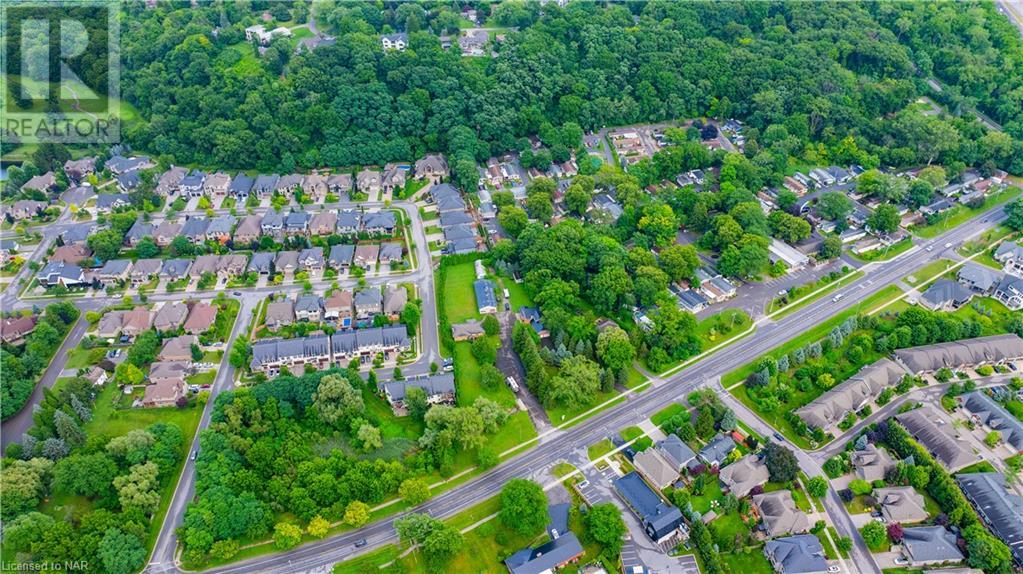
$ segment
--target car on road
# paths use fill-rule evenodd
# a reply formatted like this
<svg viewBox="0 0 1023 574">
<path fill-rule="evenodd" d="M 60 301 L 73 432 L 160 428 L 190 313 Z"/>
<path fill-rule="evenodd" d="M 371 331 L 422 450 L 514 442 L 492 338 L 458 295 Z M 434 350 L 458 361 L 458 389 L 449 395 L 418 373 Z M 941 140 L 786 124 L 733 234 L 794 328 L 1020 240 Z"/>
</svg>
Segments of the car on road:
<svg viewBox="0 0 1023 574">
<path fill-rule="evenodd" d="M 926 251 L 929 252 L 933 251 L 934 247 L 933 245 L 930 245 L 926 247 Z"/>
<path fill-rule="evenodd" d="M 195 461 L 197 456 L 197 450 L 193 450 L 190 456 L 190 460 Z"/>
<path fill-rule="evenodd" d="M 777 432 L 773 432 L 773 437 L 780 442 L 784 442 L 784 437 Z"/>
<path fill-rule="evenodd" d="M 233 294 L 235 296 L 240 296 L 242 295 L 240 291 L 234 291 Z"/>
<path fill-rule="evenodd" d="M 833 574 L 837 573 L 841 571 L 840 567 L 836 566 L 829 566 L 827 571 L 829 572 L 827 573 Z"/>
<path fill-rule="evenodd" d="M 844 296 L 844 294 L 843 293 L 839 293 L 833 297 L 833 302 L 837 302 L 841 300 Z"/>
<path fill-rule="evenodd" d="M 367 544 L 367 540 L 364 538 L 356 541 L 354 545 L 357 548 L 365 547 Z"/>
<path fill-rule="evenodd" d="M 946 242 L 943 247 L 947 249 L 952 247 L 954 245 L 950 242 Z"/>
<path fill-rule="evenodd" d="M 519 393 L 519 386 L 513 377 L 509 376 L 506 381 L 510 389 L 515 393 Z"/>
</svg>

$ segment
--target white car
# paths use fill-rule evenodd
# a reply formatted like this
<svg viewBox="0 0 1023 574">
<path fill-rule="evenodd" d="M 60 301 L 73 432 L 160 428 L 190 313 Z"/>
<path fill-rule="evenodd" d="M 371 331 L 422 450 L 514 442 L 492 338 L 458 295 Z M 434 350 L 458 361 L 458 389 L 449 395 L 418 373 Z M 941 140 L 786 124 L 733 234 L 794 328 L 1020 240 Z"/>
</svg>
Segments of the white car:
<svg viewBox="0 0 1023 574">
<path fill-rule="evenodd" d="M 829 566 L 827 570 L 829 574 L 835 574 L 841 571 L 840 567 L 838 566 Z"/>
<path fill-rule="evenodd" d="M 844 296 L 844 295 L 845 294 L 841 293 L 836 295 L 833 297 L 833 302 L 837 302 L 841 300 Z"/>
<path fill-rule="evenodd" d="M 950 242 L 946 242 L 944 246 L 946 249 L 951 248 L 953 244 Z"/>
<path fill-rule="evenodd" d="M 933 251 L 934 247 L 933 245 L 930 245 L 926 247 L 926 251 L 929 252 Z"/>
</svg>

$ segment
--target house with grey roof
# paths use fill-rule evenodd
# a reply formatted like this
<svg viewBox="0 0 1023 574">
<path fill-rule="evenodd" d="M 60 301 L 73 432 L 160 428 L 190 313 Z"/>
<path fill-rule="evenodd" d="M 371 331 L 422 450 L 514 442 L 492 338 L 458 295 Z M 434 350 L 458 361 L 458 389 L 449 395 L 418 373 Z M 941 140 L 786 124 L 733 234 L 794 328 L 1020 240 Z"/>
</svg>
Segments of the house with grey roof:
<svg viewBox="0 0 1023 574">
<path fill-rule="evenodd" d="M 466 205 L 463 199 L 458 195 L 444 195 L 439 197 L 435 204 L 437 208 L 438 213 L 457 212 L 464 212 L 466 208 Z"/>
<path fill-rule="evenodd" d="M 322 247 L 317 246 L 304 249 L 299 253 L 299 264 L 305 271 L 309 272 L 322 271 L 325 266 L 325 261 Z"/>
<path fill-rule="evenodd" d="M 633 471 L 613 480 L 613 484 L 618 495 L 638 518 L 645 532 L 653 541 L 658 542 L 669 540 L 673 538 L 680 532 L 685 532 L 686 528 L 681 511 L 676 507 L 667 502 L 645 482 L 637 472 Z"/>
<path fill-rule="evenodd" d="M 99 213 L 109 213 L 116 209 L 129 206 L 130 204 L 130 197 L 125 193 L 103 193 L 97 195 L 96 202 L 96 208 Z"/>
<path fill-rule="evenodd" d="M 438 184 L 431 187 L 428 193 L 429 199 L 432 202 L 436 204 L 443 199 L 448 198 L 460 198 L 460 194 L 456 188 L 449 184 Z"/>
<path fill-rule="evenodd" d="M 333 362 L 336 366 L 344 367 L 354 360 L 364 363 L 372 362 L 377 355 L 383 355 L 385 361 L 393 360 L 398 354 L 411 348 L 406 328 L 402 325 L 393 325 L 384 327 L 375 327 L 335 332 L 331 337 Z"/>
<path fill-rule="evenodd" d="M 80 182 L 88 176 L 94 173 L 98 157 L 93 156 L 86 157 L 76 160 L 69 159 L 64 163 L 63 167 L 65 174 L 71 182 L 76 183 Z"/>
<path fill-rule="evenodd" d="M 312 216 L 309 226 L 309 230 L 312 235 L 322 236 L 335 234 L 337 226 L 337 214 L 333 211 L 321 211 Z"/>
<path fill-rule="evenodd" d="M 361 224 L 362 216 L 361 212 L 353 210 L 343 210 L 338 213 L 336 227 L 338 233 L 344 235 L 355 235 L 361 228 Z"/>
<path fill-rule="evenodd" d="M 402 190 L 406 182 L 406 168 L 396 163 L 389 163 L 385 165 L 381 178 L 381 187 L 387 193 L 393 193 L 397 190 Z"/>
<path fill-rule="evenodd" d="M 228 194 L 243 202 L 247 199 L 253 187 L 255 180 L 242 172 L 239 172 L 231 181 L 228 190 Z"/>
<path fill-rule="evenodd" d="M 56 261 L 49 261 L 36 275 L 38 284 L 45 287 L 51 287 L 57 285 L 61 285 L 65 287 L 79 287 L 87 284 L 84 272 L 79 266 L 71 263 Z"/>
<path fill-rule="evenodd" d="M 475 242 L 477 235 L 473 226 L 469 225 L 457 225 L 442 229 L 445 240 L 450 241 L 454 241 L 462 239 L 470 239 Z"/>
<path fill-rule="evenodd" d="M 205 242 L 207 237 L 206 232 L 209 225 L 209 220 L 202 216 L 194 216 L 187 219 L 181 229 L 180 234 L 186 237 L 192 244 L 200 244 Z"/>
<path fill-rule="evenodd" d="M 443 254 L 453 255 L 477 252 L 479 247 L 475 239 L 471 238 L 465 238 L 448 241 L 443 250 Z"/>
<path fill-rule="evenodd" d="M 153 232 L 153 237 L 157 245 L 161 247 L 166 247 L 181 233 L 182 225 L 169 220 L 163 220 L 156 228 Z"/>
<path fill-rule="evenodd" d="M 379 251 L 379 245 L 371 243 L 360 243 L 355 248 L 353 258 L 353 264 L 368 270 L 372 269 L 377 263 Z"/>
<path fill-rule="evenodd" d="M 352 263 L 355 251 L 355 246 L 350 244 L 338 244 L 331 247 L 328 259 L 328 264 L 333 268 L 340 271 L 349 267 Z"/>
<path fill-rule="evenodd" d="M 602 212 L 613 221 L 617 221 L 624 213 L 624 209 L 614 198 L 607 194 L 602 193 L 594 196 L 592 200 L 592 206 L 590 209 L 590 216 L 593 217 L 593 212 Z"/>
<path fill-rule="evenodd" d="M 166 197 L 177 194 L 180 182 L 188 175 L 188 169 L 181 166 L 171 166 L 169 170 L 164 173 L 158 178 L 154 192 L 163 197 Z"/>
<path fill-rule="evenodd" d="M 390 285 L 385 289 L 382 306 L 384 314 L 388 316 L 391 320 L 396 320 L 408 302 L 408 291 L 403 285 Z"/>
<path fill-rule="evenodd" d="M 949 471 L 953 472 L 980 461 L 980 457 L 974 453 L 968 442 L 961 440 L 955 435 L 957 431 L 952 427 L 951 422 L 929 406 L 925 406 L 896 415 L 895 419 L 933 456 Z"/>
<path fill-rule="evenodd" d="M 294 306 L 295 316 L 297 320 L 317 323 L 321 321 L 323 310 L 323 302 L 320 296 L 313 294 L 302 294 L 297 297 Z"/>
<path fill-rule="evenodd" d="M 271 195 L 276 189 L 278 181 L 281 177 L 277 174 L 263 175 L 262 174 L 257 176 L 253 183 L 250 192 L 255 194 L 261 198 Z"/>
<path fill-rule="evenodd" d="M 285 215 L 284 228 L 285 234 L 289 236 L 304 235 L 308 232 L 309 223 L 311 218 L 307 212 L 299 210 L 294 210 Z"/>
<path fill-rule="evenodd" d="M 392 234 L 397 226 L 395 215 L 393 211 L 386 210 L 377 212 L 369 213 L 364 214 L 362 220 L 363 230 L 369 233 L 380 234 Z"/>
<path fill-rule="evenodd" d="M 320 174 L 314 173 L 308 175 L 303 178 L 301 188 L 302 192 L 305 197 L 310 198 L 314 201 L 319 202 L 324 200 L 329 190 L 327 183 L 327 177 Z"/>
<path fill-rule="evenodd" d="M 157 312 L 152 322 L 153 327 L 160 331 L 170 331 L 178 328 L 184 323 L 187 317 L 189 310 L 188 306 L 182 302 L 175 301 L 165 303 Z"/>
<path fill-rule="evenodd" d="M 96 231 L 96 225 L 93 223 L 80 223 L 72 225 L 63 231 L 59 236 L 63 245 L 85 245 L 89 236 Z"/>
<path fill-rule="evenodd" d="M 383 313 L 383 299 L 379 289 L 374 287 L 372 288 L 366 288 L 355 291 L 353 300 L 356 318 L 361 320 L 370 319 L 374 316 Z"/>
<path fill-rule="evenodd" d="M 828 570 L 828 565 L 821 542 L 815 535 L 808 534 L 771 539 L 765 543 L 763 552 L 777 573 L 782 574 L 826 574 Z"/>
<path fill-rule="evenodd" d="M 912 567 L 930 566 L 945 563 L 957 563 L 963 560 L 964 556 L 957 546 L 957 535 L 949 531 L 944 526 L 937 525 L 903 529 L 903 538 L 900 544 L 902 553 Z"/>
<path fill-rule="evenodd" d="M 404 249 L 404 245 L 397 242 L 390 242 L 381 244 L 378 259 L 381 264 L 399 264 L 403 262 Z"/>
<path fill-rule="evenodd" d="M 1003 270 L 1007 273 L 1018 276 L 1023 277 L 1023 247 L 1014 241 L 1003 241 L 998 247 L 994 254 L 994 259 L 1003 265 Z"/>
<path fill-rule="evenodd" d="M 669 461 L 656 449 L 648 449 L 635 453 L 633 460 L 634 468 L 652 485 L 658 489 L 663 489 L 675 483 L 679 478 L 679 473 Z"/>
<path fill-rule="evenodd" d="M 956 310 L 970 301 L 973 295 L 973 291 L 958 282 L 947 279 L 940 279 L 935 282 L 922 293 L 919 299 L 921 306 L 933 311 L 951 312 Z"/>
<path fill-rule="evenodd" d="M 690 462 L 696 458 L 696 453 L 683 441 L 676 434 L 672 433 L 666 436 L 666 438 L 655 443 L 655 448 L 659 450 L 664 457 L 672 466 L 677 471 L 681 472 Z"/>
<path fill-rule="evenodd" d="M 554 572 L 559 569 L 576 562 L 582 557 L 584 550 L 580 542 L 574 533 L 567 532 L 536 548 L 525 548 L 509 556 L 504 562 L 511 574 L 542 574 Z"/>
<path fill-rule="evenodd" d="M 487 279 L 478 279 L 472 283 L 477 303 L 478 312 L 482 314 L 493 313 L 497 313 L 497 302 L 494 283 Z"/>
<path fill-rule="evenodd" d="M 161 278 L 170 281 L 176 281 L 181 279 L 187 277 L 193 261 L 186 259 L 166 259 L 163 263 L 160 273 Z"/>
<path fill-rule="evenodd" d="M 277 273 L 292 274 L 299 270 L 299 251 L 282 251 L 277 253 L 274 263 L 274 268 Z"/>
<path fill-rule="evenodd" d="M 275 185 L 274 191 L 281 195 L 288 197 L 292 196 L 297 188 L 301 188 L 303 176 L 299 174 L 288 174 L 286 175 L 280 176 Z"/>
<path fill-rule="evenodd" d="M 269 275 L 273 270 L 273 263 L 275 256 L 275 254 L 271 252 L 255 252 L 248 263 L 247 272 L 255 272 L 261 275 Z"/>
<path fill-rule="evenodd" d="M 245 254 L 235 253 L 220 256 L 217 268 L 217 275 L 224 278 L 229 278 L 239 276 L 245 273 L 248 263 L 248 258 Z"/>
<path fill-rule="evenodd" d="M 203 194 L 206 174 L 199 170 L 194 169 L 182 178 L 178 185 L 178 190 L 182 196 L 191 197 L 201 197 Z"/>
<path fill-rule="evenodd" d="M 404 51 L 408 45 L 408 37 L 407 33 L 394 33 L 392 34 L 385 34 L 381 35 L 381 43 L 384 51 L 392 51 L 390 50 Z"/>
<path fill-rule="evenodd" d="M 296 317 L 294 303 L 290 298 L 285 298 L 281 300 L 268 302 L 264 320 L 265 326 L 271 331 L 275 331 L 284 326 L 294 324 Z"/>
<path fill-rule="evenodd" d="M 722 468 L 719 473 L 719 480 L 727 487 L 729 492 L 738 498 L 746 497 L 755 487 L 765 485 L 769 480 L 770 474 L 764 461 L 755 454 L 750 454 Z"/>
<path fill-rule="evenodd" d="M 286 339 L 274 339 L 258 341 L 252 345 L 252 359 L 249 368 L 260 371 L 272 376 L 285 371 L 301 375 L 307 365 L 317 369 L 327 368 L 331 361 L 330 338 L 326 335 L 313 335 L 304 338 Z"/>
<path fill-rule="evenodd" d="M 482 326 L 482 322 L 478 320 L 469 319 L 459 323 L 455 323 L 451 325 L 452 335 L 454 341 L 459 341 L 474 340 L 485 335 L 485 331 Z"/>
<path fill-rule="evenodd" d="M 216 274 L 220 258 L 219 255 L 213 254 L 211 255 L 200 255 L 195 258 L 189 270 L 189 275 L 194 278 L 200 278 L 205 274 Z"/>
<path fill-rule="evenodd" d="M 1013 559 L 1017 565 L 1023 567 L 1023 497 L 1008 489 L 1005 476 L 998 472 L 960 474 L 955 477 L 959 486 L 984 523 L 995 536 L 1009 547 Z"/>
<path fill-rule="evenodd" d="M 150 169 L 157 166 L 148 156 L 139 156 L 125 157 L 119 154 L 113 156 L 105 162 L 104 168 L 109 170 L 115 175 L 138 170 Z"/>
<path fill-rule="evenodd" d="M 266 210 L 260 223 L 260 226 L 262 234 L 271 236 L 278 240 L 283 237 L 285 221 L 282 213 L 274 209 Z"/>
<path fill-rule="evenodd" d="M 379 385 L 386 399 L 396 411 L 403 411 L 405 398 L 409 388 L 419 388 L 425 391 L 428 404 L 454 404 L 456 389 L 453 373 L 439 373 L 437 374 L 407 379 L 382 382 Z"/>
<path fill-rule="evenodd" d="M 702 449 L 698 452 L 698 460 L 711 467 L 720 466 L 727 458 L 730 453 L 736 448 L 736 444 L 730 435 L 719 433 Z M 695 459 L 690 464 L 690 468 L 694 467 L 698 463 Z"/>
<path fill-rule="evenodd" d="M 141 177 L 139 171 L 133 171 L 116 175 L 115 178 L 118 187 L 121 191 L 126 193 L 132 191 L 141 184 Z M 99 207 L 98 202 L 96 207 Z"/>
<path fill-rule="evenodd" d="M 105 286 L 117 283 L 123 283 L 129 279 L 132 266 L 132 261 L 127 259 L 113 259 L 107 261 L 94 275 L 95 279 Z"/>
<path fill-rule="evenodd" d="M 449 167 L 445 157 L 441 154 L 428 154 L 416 161 L 414 168 L 414 179 L 419 180 L 425 179 L 437 183 L 442 179 L 449 176 Z"/>
<path fill-rule="evenodd" d="M 922 522 L 928 518 L 929 514 L 925 508 L 926 504 L 924 498 L 911 486 L 903 486 L 899 487 L 877 488 L 871 493 L 881 508 L 881 512 L 889 522 L 910 523 Z"/>
<path fill-rule="evenodd" d="M 849 457 L 853 472 L 856 477 L 871 483 L 877 480 L 883 480 L 887 472 L 895 467 L 895 462 L 886 451 L 871 443 L 862 450 L 856 450 L 851 452 Z"/>
<path fill-rule="evenodd" d="M 978 293 L 987 294 L 991 292 L 1001 279 L 1001 275 L 988 267 L 971 262 L 967 262 L 957 271 L 957 279 L 961 284 Z"/>
<path fill-rule="evenodd" d="M 163 264 L 163 260 L 155 258 L 140 259 L 135 262 L 131 270 L 130 275 L 133 287 L 137 287 L 148 282 L 159 275 L 162 269 Z"/>
<path fill-rule="evenodd" d="M 330 175 L 327 179 L 327 186 L 331 192 L 339 195 L 343 194 L 347 194 L 351 192 L 353 187 L 353 180 L 351 174 L 344 173 Z"/>
<path fill-rule="evenodd" d="M 981 390 L 977 390 L 958 396 L 958 401 L 972 414 L 973 419 L 989 429 L 1000 433 L 1003 441 L 1018 453 L 1023 452 L 1023 422 L 1012 414 L 1001 404 Z"/>
<path fill-rule="evenodd" d="M 453 226 L 470 225 L 474 224 L 476 222 L 471 215 L 464 211 L 448 211 L 439 214 L 439 225 L 442 229 Z"/>
<path fill-rule="evenodd" d="M 1008 274 L 999 281 L 992 296 L 1011 310 L 1015 311 L 1023 308 L 1023 278 Z"/>
<path fill-rule="evenodd" d="M 381 188 L 381 175 L 379 171 L 372 170 L 367 168 L 357 173 L 356 178 L 356 185 L 359 192 L 367 194 L 371 196 L 380 192 Z"/>
<path fill-rule="evenodd" d="M 957 369 L 967 367 L 974 367 L 986 364 L 995 364 L 1005 361 L 1023 358 L 1023 339 L 1014 334 L 1003 334 L 908 348 L 895 351 L 894 356 L 896 360 L 914 374 L 932 373 L 943 368 Z"/>
<path fill-rule="evenodd" d="M 228 214 L 223 214 L 210 219 L 205 233 L 207 239 L 217 241 L 223 244 L 232 238 L 232 232 L 237 219 L 235 216 Z"/>
<path fill-rule="evenodd" d="M 811 526 L 809 517 L 796 506 L 790 490 L 778 490 L 753 496 L 751 502 L 762 520 L 762 528 L 769 538 L 807 532 Z"/>
<path fill-rule="evenodd" d="M 854 412 L 873 402 L 885 388 L 898 384 L 906 373 L 898 364 L 888 358 L 883 358 L 862 368 L 848 380 L 837 385 L 809 403 L 793 412 L 809 426 L 826 430 L 837 424 L 850 412 Z"/>
<path fill-rule="evenodd" d="M 143 237 L 152 236 L 156 227 L 153 224 L 145 222 L 139 219 L 132 226 L 125 235 L 124 240 L 130 247 L 136 247 Z"/>
</svg>

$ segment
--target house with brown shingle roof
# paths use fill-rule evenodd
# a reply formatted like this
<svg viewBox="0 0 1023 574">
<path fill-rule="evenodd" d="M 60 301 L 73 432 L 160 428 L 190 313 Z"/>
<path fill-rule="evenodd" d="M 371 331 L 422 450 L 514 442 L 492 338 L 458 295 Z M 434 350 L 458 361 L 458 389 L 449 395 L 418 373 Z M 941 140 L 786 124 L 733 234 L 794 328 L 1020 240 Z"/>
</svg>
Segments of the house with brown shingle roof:
<svg viewBox="0 0 1023 574">
<path fill-rule="evenodd" d="M 250 215 L 243 218 L 234 231 L 233 240 L 236 245 L 247 245 L 255 241 L 258 241 L 261 235 L 261 225 L 262 217 L 258 215 Z"/>
<path fill-rule="evenodd" d="M 282 326 L 290 325 L 295 323 L 295 317 L 294 304 L 291 299 L 286 298 L 279 301 L 273 301 L 269 303 L 266 310 L 264 322 L 266 327 L 271 331 L 276 331 Z"/>
<path fill-rule="evenodd" d="M 374 244 L 361 243 L 356 246 L 353 263 L 368 270 L 375 266 L 377 262 L 379 251 L 379 244 Z"/>
<path fill-rule="evenodd" d="M 153 325 L 153 315 L 147 307 L 143 306 L 135 306 L 132 310 L 124 312 L 122 316 L 121 333 L 130 337 L 134 337 L 147 330 Z"/>
<path fill-rule="evenodd" d="M 217 172 L 207 176 L 203 183 L 203 192 L 207 195 L 214 197 L 226 197 L 231 181 L 231 176 L 223 172 Z"/>
<path fill-rule="evenodd" d="M 196 257 L 189 270 L 189 275 L 194 278 L 200 278 L 207 273 L 215 274 L 217 270 L 221 255 L 211 254 L 213 255 L 201 255 Z"/>
<path fill-rule="evenodd" d="M 337 214 L 333 211 L 322 211 L 313 216 L 309 226 L 309 230 L 311 234 L 320 236 L 333 234 L 336 230 L 337 220 Z"/>
<path fill-rule="evenodd" d="M 51 261 L 67 263 L 78 264 L 92 256 L 92 251 L 88 246 L 79 244 L 73 245 L 64 245 L 56 248 L 54 252 L 49 259 Z"/>
<path fill-rule="evenodd" d="M 36 324 L 36 316 L 28 315 L 30 316 L 20 316 L 7 318 L 0 322 L 0 337 L 6 344 L 15 344 L 21 341 L 25 336 L 34 331 Z"/>
<path fill-rule="evenodd" d="M 390 163 L 385 166 L 382 176 L 381 186 L 384 191 L 389 193 L 393 193 L 397 190 L 401 190 L 405 187 L 406 181 L 406 170 L 402 167 L 395 163 Z"/>
<path fill-rule="evenodd" d="M 173 330 L 181 326 L 184 322 L 188 314 L 188 307 L 184 303 L 178 301 L 165 303 L 157 313 L 152 325 L 159 331 L 166 331 Z"/>
<path fill-rule="evenodd" d="M 239 276 L 245 273 L 246 268 L 248 264 L 248 260 L 246 256 L 241 254 L 229 254 L 220 256 L 217 268 L 217 272 L 219 276 L 229 278 Z"/>
<path fill-rule="evenodd" d="M 351 328 L 353 298 L 351 290 L 340 290 L 334 292 L 324 300 L 324 320 L 335 320 L 340 328 Z"/>
<path fill-rule="evenodd" d="M 44 174 L 34 176 L 21 186 L 20 191 L 26 191 L 32 190 L 36 191 L 47 192 L 56 186 L 57 182 L 53 172 L 51 171 Z"/>
<path fill-rule="evenodd" d="M 199 334 L 205 332 L 214 324 L 217 314 L 218 308 L 205 302 L 196 302 L 191 307 L 184 325 L 185 332 L 191 334 Z"/>
<path fill-rule="evenodd" d="M 192 335 L 183 335 L 165 340 L 162 348 L 156 359 L 162 361 L 192 361 L 192 356 L 191 350 L 193 345 L 198 345 L 198 340 L 196 336 Z"/>
<path fill-rule="evenodd" d="M 324 200 L 329 189 L 326 176 L 318 174 L 308 174 L 302 181 L 301 187 L 304 195 L 312 199 L 318 203 Z"/>
<path fill-rule="evenodd" d="M 157 245 L 161 247 L 167 247 L 180 233 L 182 228 L 181 224 L 165 220 L 153 231 L 153 237 Z"/>
<path fill-rule="evenodd" d="M 142 405 L 147 408 L 155 408 L 175 406 L 180 399 L 186 396 L 186 387 L 184 381 L 180 379 L 164 379 L 158 382 L 146 386 L 142 400 Z"/>
<path fill-rule="evenodd" d="M 444 156 L 440 154 L 429 154 L 415 162 L 415 179 L 419 180 L 424 179 L 428 179 L 434 183 L 438 182 L 449 175 L 449 168 L 446 160 Z"/>
<path fill-rule="evenodd" d="M 328 177 L 326 182 L 330 191 L 336 194 L 348 193 L 352 190 L 353 184 L 352 174 L 344 173 L 342 174 L 335 174 Z"/>
<path fill-rule="evenodd" d="M 371 195 L 378 193 L 381 189 L 381 175 L 379 171 L 372 170 L 367 168 L 359 172 L 356 177 L 356 183 L 358 191 Z"/>
</svg>

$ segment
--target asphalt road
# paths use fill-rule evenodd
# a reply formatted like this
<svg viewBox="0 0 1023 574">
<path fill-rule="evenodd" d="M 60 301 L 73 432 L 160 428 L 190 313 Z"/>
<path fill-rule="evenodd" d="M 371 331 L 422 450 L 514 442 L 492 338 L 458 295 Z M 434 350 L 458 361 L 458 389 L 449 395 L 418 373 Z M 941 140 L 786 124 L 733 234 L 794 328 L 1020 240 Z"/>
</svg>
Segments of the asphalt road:
<svg viewBox="0 0 1023 574">
<path fill-rule="evenodd" d="M 822 298 L 774 322 L 763 322 L 756 332 L 730 345 L 726 352 L 719 352 L 680 371 L 656 387 L 637 395 L 628 395 L 625 402 L 610 408 L 564 431 L 558 430 L 541 436 L 542 448 L 533 448 L 517 455 L 495 468 L 452 490 L 442 493 L 413 510 L 441 518 L 449 517 L 499 493 L 501 486 L 511 478 L 527 477 L 536 471 L 568 457 L 573 450 L 600 440 L 613 431 L 646 418 L 700 386 L 760 356 L 783 342 L 845 310 L 858 309 L 867 298 L 919 267 L 939 257 L 945 243 L 958 245 L 992 227 L 1005 216 L 999 206 L 967 223 L 917 246 L 892 260 L 865 266 L 866 276 L 836 291 L 842 297 L 838 302 L 831 297 Z M 357 530 L 305 545 L 287 552 L 266 555 L 207 571 L 218 573 L 251 573 L 296 572 L 318 569 L 397 541 L 390 517 Z M 852 527 L 845 512 L 835 512 L 833 518 L 844 532 Z M 836 503 L 840 504 L 835 493 L 831 491 L 828 502 L 829 514 Z M 366 539 L 367 545 L 357 551 L 353 545 L 359 539 Z M 796 451 L 803 458 L 810 459 L 803 451 Z M 163 564 L 156 572 L 168 572 Z M 933 245 L 933 252 L 925 249 Z"/>
<path fill-rule="evenodd" d="M 1008 19 L 1020 29 L 1021 34 L 1023 34 L 1023 0 L 997 0 L 996 3 L 1000 11 L 1008 17 Z"/>
</svg>

